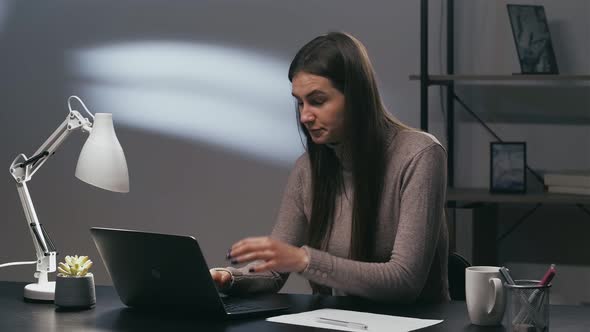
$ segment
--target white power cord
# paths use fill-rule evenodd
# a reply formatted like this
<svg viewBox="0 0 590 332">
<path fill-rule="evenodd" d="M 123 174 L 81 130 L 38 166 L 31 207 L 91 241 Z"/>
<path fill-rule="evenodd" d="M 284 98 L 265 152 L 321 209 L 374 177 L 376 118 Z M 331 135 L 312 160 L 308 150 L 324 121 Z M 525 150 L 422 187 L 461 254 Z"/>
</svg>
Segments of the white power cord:
<svg viewBox="0 0 590 332">
<path fill-rule="evenodd" d="M 27 261 L 25 262 L 14 262 L 2 264 L 0 264 L 0 268 L 11 266 L 22 265 L 30 265 L 35 264 L 38 262 L 36 261 Z"/>
</svg>

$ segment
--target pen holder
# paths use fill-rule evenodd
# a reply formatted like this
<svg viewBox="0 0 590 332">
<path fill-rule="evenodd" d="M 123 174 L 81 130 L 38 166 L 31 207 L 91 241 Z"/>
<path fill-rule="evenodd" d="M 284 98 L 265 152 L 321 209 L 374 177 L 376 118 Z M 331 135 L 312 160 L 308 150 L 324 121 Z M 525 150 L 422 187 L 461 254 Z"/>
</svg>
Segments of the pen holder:
<svg viewBox="0 0 590 332">
<path fill-rule="evenodd" d="M 505 319 L 505 326 L 507 331 L 522 332 L 542 332 L 549 331 L 549 320 L 550 316 L 549 307 L 550 285 L 539 285 L 539 281 L 533 280 L 516 280 L 514 285 L 504 284 L 506 291 L 507 299 L 507 303 Z"/>
</svg>

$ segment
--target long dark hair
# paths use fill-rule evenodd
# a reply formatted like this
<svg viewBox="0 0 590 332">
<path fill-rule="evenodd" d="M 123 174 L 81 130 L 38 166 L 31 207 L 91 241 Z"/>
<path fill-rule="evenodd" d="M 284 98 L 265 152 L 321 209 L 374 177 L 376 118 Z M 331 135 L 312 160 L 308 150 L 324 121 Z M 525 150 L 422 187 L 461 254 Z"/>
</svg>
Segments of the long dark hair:
<svg viewBox="0 0 590 332">
<path fill-rule="evenodd" d="M 345 96 L 345 121 L 346 143 L 350 151 L 354 192 L 352 218 L 352 231 L 349 258 L 362 261 L 370 261 L 374 248 L 377 221 L 385 174 L 386 161 L 385 156 L 387 127 L 407 128 L 388 113 L 382 103 L 377 87 L 373 69 L 365 48 L 357 39 L 345 33 L 333 32 L 315 38 L 302 47 L 291 62 L 288 75 L 291 82 L 297 73 L 303 72 L 324 77 L 330 80 L 333 86 Z M 326 250 L 333 222 L 336 195 L 343 187 L 342 167 L 333 150 L 324 145 L 315 144 L 305 126 L 300 123 L 301 128 L 306 137 L 306 145 L 311 165 L 312 181 L 312 207 L 308 235 L 308 246 Z"/>
</svg>

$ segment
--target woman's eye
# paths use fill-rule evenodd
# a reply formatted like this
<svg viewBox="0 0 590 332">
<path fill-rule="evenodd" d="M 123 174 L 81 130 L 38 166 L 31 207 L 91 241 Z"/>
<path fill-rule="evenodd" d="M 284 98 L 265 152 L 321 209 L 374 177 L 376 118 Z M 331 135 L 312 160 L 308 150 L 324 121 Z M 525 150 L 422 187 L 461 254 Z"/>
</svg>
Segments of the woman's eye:
<svg viewBox="0 0 590 332">
<path fill-rule="evenodd" d="M 321 105 L 326 101 L 322 100 L 313 100 L 309 102 L 313 105 Z"/>
</svg>

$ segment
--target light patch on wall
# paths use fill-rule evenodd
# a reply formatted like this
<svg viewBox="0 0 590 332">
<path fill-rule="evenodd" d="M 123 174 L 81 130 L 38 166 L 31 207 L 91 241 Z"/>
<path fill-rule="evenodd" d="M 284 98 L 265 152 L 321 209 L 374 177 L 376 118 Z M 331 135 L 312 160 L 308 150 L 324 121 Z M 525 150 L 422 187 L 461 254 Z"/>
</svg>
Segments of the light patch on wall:
<svg viewBox="0 0 590 332">
<path fill-rule="evenodd" d="M 7 1 L 0 1 L 0 33 L 4 31 L 4 25 L 9 13 L 12 9 L 10 8 L 12 4 Z"/>
<path fill-rule="evenodd" d="M 287 76 L 288 62 L 241 49 L 209 45 L 166 42 L 125 43 L 72 51 L 67 53 L 67 61 L 77 93 L 86 100 L 93 112 L 113 112 L 116 124 L 145 129 L 163 134 L 210 144 L 249 155 L 270 162 L 290 165 L 303 150 L 296 121 L 294 105 Z"/>
</svg>

